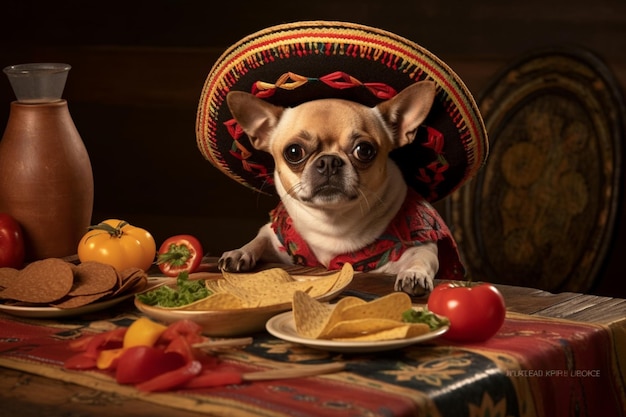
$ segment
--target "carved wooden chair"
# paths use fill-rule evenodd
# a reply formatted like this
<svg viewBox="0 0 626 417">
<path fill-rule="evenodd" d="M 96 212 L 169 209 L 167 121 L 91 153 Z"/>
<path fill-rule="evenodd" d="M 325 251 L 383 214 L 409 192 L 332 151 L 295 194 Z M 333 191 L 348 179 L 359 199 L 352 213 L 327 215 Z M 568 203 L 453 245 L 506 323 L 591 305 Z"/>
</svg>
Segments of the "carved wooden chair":
<svg viewBox="0 0 626 417">
<path fill-rule="evenodd" d="M 590 52 L 576 49 L 536 51 L 523 57 L 500 73 L 477 100 L 485 121 L 490 141 L 490 153 L 485 166 L 477 176 L 445 201 L 447 221 L 457 240 L 471 279 L 534 287 L 550 291 L 588 291 L 601 272 L 607 253 L 610 248 L 619 211 L 624 133 L 624 106 L 619 86 L 603 62 Z"/>
</svg>

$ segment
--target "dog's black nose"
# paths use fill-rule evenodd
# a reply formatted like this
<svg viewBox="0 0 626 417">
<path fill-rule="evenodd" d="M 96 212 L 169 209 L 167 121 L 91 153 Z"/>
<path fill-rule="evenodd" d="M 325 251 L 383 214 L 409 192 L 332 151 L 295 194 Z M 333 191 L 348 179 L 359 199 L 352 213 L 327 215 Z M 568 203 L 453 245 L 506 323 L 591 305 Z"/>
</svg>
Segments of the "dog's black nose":
<svg viewBox="0 0 626 417">
<path fill-rule="evenodd" d="M 340 168 L 344 165 L 344 161 L 340 158 L 334 155 L 323 155 L 318 158 L 315 164 L 315 166 L 318 172 L 319 173 L 325 176 L 330 176 L 336 174 Z"/>
</svg>

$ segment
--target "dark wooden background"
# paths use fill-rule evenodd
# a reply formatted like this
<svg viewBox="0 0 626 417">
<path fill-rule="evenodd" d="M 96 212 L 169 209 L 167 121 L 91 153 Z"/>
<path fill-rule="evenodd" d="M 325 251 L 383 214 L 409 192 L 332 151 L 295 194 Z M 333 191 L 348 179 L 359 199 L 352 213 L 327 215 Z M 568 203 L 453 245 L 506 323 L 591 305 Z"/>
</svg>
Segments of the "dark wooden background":
<svg viewBox="0 0 626 417">
<path fill-rule="evenodd" d="M 94 2 L 75 0 L 57 2 L 23 0 L 4 3 L 0 9 L 0 67 L 19 63 L 52 61 L 72 64 L 64 96 L 91 157 L 95 180 L 94 222 L 110 218 L 122 218 L 150 230 L 159 242 L 171 234 L 192 233 L 200 237 L 208 254 L 217 255 L 250 239 L 267 219 L 267 212 L 275 203 L 275 199 L 251 191 L 225 177 L 204 160 L 196 146 L 195 119 L 199 97 L 208 71 L 223 50 L 244 36 L 273 24 L 315 19 L 350 21 L 380 27 L 411 39 L 435 53 L 455 70 L 477 97 L 493 77 L 517 57 L 537 48 L 571 45 L 587 48 L 605 61 L 623 88 L 626 84 L 626 3 L 622 0 L 530 0 L 519 2 L 494 0 L 431 2 L 380 0 L 298 2 L 276 0 L 227 2 L 219 7 L 207 1 L 142 0 Z M 619 222 L 616 241 L 593 293 L 626 297 L 626 269 L 622 260 L 626 245 L 626 221 Z M 4 129 L 13 95 L 6 77 L 0 84 L 0 129 Z"/>
</svg>

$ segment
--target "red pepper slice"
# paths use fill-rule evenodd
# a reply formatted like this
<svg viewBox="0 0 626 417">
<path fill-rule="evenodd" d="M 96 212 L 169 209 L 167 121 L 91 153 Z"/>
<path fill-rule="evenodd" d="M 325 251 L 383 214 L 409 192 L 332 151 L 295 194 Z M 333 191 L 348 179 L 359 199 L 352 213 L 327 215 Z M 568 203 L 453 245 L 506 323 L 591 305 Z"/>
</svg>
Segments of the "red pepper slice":
<svg viewBox="0 0 626 417">
<path fill-rule="evenodd" d="M 80 338 L 69 342 L 68 345 L 69 349 L 75 351 L 81 351 L 90 356 L 97 357 L 100 350 L 118 348 L 122 346 L 124 336 L 127 330 L 125 327 L 120 327 L 109 331 L 97 334 L 83 336 Z"/>
<path fill-rule="evenodd" d="M 185 271 L 191 273 L 198 269 L 201 263 L 204 254 L 202 245 L 197 238 L 191 235 L 184 234 L 170 237 L 163 242 L 159 249 L 156 263 L 163 274 L 172 277 L 177 277 L 181 272 Z"/>
<path fill-rule="evenodd" d="M 167 344 L 176 339 L 182 336 L 187 340 L 189 344 L 199 343 L 205 340 L 202 334 L 202 326 L 192 320 L 184 319 L 169 324 L 167 328 L 160 336 L 158 343 L 163 343 Z"/>
<path fill-rule="evenodd" d="M 175 388 L 184 384 L 191 380 L 202 371 L 202 364 L 198 361 L 194 360 L 177 369 L 163 373 L 151 379 L 136 385 L 136 388 L 141 391 L 148 392 L 164 391 Z"/>
<path fill-rule="evenodd" d="M 116 381 L 121 384 L 135 384 L 137 388 L 143 391 L 164 391 L 184 385 L 202 373 L 200 380 L 194 383 L 193 387 L 224 385 L 241 383 L 242 378 L 240 372 L 219 366 L 220 362 L 218 357 L 193 347 L 192 344 L 203 341 L 201 326 L 188 320 L 181 320 L 171 324 L 162 332 L 153 346 L 141 345 L 123 347 L 128 328 L 121 327 L 111 331 L 83 337 L 70 343 L 70 349 L 81 352 L 65 361 L 64 365 L 65 369 L 93 369 L 99 366 L 98 357 L 110 374 L 115 374 Z"/>
<path fill-rule="evenodd" d="M 147 346 L 135 346 L 126 349 L 118 359 L 115 377 L 117 382 L 121 384 L 135 384 L 147 381 L 157 376 L 180 368 L 186 364 L 186 359 L 176 352 L 167 352 L 158 348 Z"/>
<path fill-rule="evenodd" d="M 186 363 L 191 361 L 196 360 L 196 350 L 193 348 L 191 346 L 184 337 L 180 336 L 171 341 L 163 350 L 166 352 L 172 352 L 177 354 L 183 358 Z"/>
<path fill-rule="evenodd" d="M 243 381 L 242 373 L 234 370 L 207 370 L 185 383 L 183 387 L 187 389 L 202 388 L 206 388 L 219 386 L 234 385 L 241 384 Z"/>
<path fill-rule="evenodd" d="M 75 370 L 81 370 L 92 369 L 96 367 L 96 358 L 88 356 L 84 353 L 79 353 L 65 360 L 64 365 L 64 369 Z"/>
<path fill-rule="evenodd" d="M 107 332 L 91 335 L 87 335 L 75 340 L 69 342 L 68 346 L 70 350 L 80 352 L 64 362 L 64 368 L 78 370 L 96 368 L 97 364 L 97 359 L 101 350 L 121 348 L 127 328 L 121 327 Z"/>
</svg>

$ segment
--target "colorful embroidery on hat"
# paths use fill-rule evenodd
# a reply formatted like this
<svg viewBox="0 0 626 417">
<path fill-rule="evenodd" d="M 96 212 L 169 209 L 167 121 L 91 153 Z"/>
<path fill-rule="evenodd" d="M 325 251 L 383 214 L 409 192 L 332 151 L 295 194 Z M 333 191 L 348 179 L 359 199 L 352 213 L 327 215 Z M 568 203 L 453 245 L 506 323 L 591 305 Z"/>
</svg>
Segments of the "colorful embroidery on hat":
<svg viewBox="0 0 626 417">
<path fill-rule="evenodd" d="M 337 71 L 321 77 L 309 77 L 290 72 L 282 74 L 274 83 L 257 80 L 253 85 L 251 93 L 260 98 L 271 97 L 276 91 L 281 89 L 291 91 L 310 83 L 321 82 L 333 88 L 340 89 L 363 87 L 373 95 L 383 100 L 387 100 L 398 94 L 393 87 L 380 82 L 365 83 L 344 72 Z M 418 170 L 415 179 L 426 185 L 429 191 L 426 199 L 435 199 L 437 195 L 437 188 L 445 179 L 445 174 L 449 165 L 444 155 L 444 135 L 435 128 L 426 126 L 427 139 L 422 147 L 429 149 L 435 153 L 436 159 L 425 167 Z M 263 178 L 266 183 L 273 184 L 273 179 L 268 171 L 263 165 L 248 160 L 255 154 L 238 140 L 245 135 L 243 131 L 238 125 L 235 119 L 231 119 L 225 122 L 227 129 L 233 140 L 233 145 L 230 151 L 231 155 L 241 162 L 243 170 L 251 173 L 257 177 Z"/>
<path fill-rule="evenodd" d="M 427 79 L 433 80 L 438 87 L 432 120 L 427 122 L 416 145 L 403 151 L 408 153 L 399 164 L 409 184 L 433 202 L 451 193 L 476 174 L 485 162 L 489 147 L 484 124 L 471 94 L 460 79 L 448 66 L 427 50 L 411 41 L 384 30 L 347 22 L 308 21 L 274 26 L 249 35 L 227 49 L 214 64 L 206 80 L 200 100 L 196 123 L 196 134 L 198 147 L 207 160 L 228 176 L 253 189 L 271 194 L 271 174 L 274 168 L 273 159 L 252 147 L 245 136 L 234 137 L 228 125 L 231 117 L 225 104 L 226 96 L 231 90 L 249 91 L 280 106 L 282 99 L 291 100 L 300 93 L 300 102 L 325 97 L 329 92 L 357 94 L 356 101 L 364 100 L 370 105 L 386 100 L 411 83 Z M 432 132 L 429 128 L 439 132 L 442 138 L 433 142 Z M 320 93 L 312 92 L 310 87 L 318 84 Z"/>
</svg>

